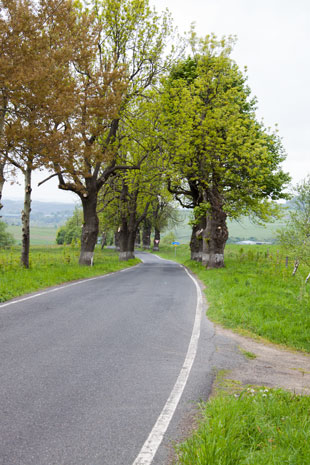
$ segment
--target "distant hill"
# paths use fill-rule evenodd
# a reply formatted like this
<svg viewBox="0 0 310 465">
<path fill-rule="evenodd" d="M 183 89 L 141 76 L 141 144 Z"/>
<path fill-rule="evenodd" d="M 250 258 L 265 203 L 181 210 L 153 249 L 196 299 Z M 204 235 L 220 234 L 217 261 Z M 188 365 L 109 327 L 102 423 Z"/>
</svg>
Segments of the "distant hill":
<svg viewBox="0 0 310 465">
<path fill-rule="evenodd" d="M 258 225 L 252 222 L 249 218 L 244 217 L 237 221 L 228 220 L 229 238 L 228 242 L 233 243 L 246 240 L 265 242 L 275 242 L 276 238 L 276 232 L 284 226 L 285 226 L 285 217 L 272 223 L 268 223 L 264 226 Z M 182 222 L 171 230 L 175 233 L 176 240 L 184 244 L 189 243 L 191 235 L 191 227 L 188 223 L 190 220 L 192 215 L 190 210 L 182 210 L 181 215 L 183 218 Z"/>
<path fill-rule="evenodd" d="M 72 203 L 42 202 L 33 200 L 31 204 L 31 225 L 34 226 L 57 227 L 65 223 L 68 218 L 71 217 L 75 208 L 76 204 Z M 23 208 L 23 200 L 18 200 L 2 199 L 3 208 L 0 212 L 3 221 L 10 225 L 21 225 L 21 212 Z"/>
</svg>

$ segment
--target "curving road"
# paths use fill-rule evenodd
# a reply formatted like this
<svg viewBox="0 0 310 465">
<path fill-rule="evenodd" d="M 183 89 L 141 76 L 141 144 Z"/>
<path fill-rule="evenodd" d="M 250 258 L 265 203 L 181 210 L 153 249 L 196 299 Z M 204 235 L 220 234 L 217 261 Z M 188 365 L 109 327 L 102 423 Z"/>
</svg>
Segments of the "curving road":
<svg viewBox="0 0 310 465">
<path fill-rule="evenodd" d="M 207 395 L 211 386 L 214 347 L 212 327 L 203 318 L 198 354 L 180 403 L 154 459 L 139 453 L 163 409 L 181 372 L 192 336 L 197 306 L 197 290 L 194 282 L 181 266 L 143 253 L 137 255 L 143 259 L 143 264 L 125 271 L 61 287 L 36 294 L 28 299 L 19 299 L 0 305 L 0 415 L 0 465 L 130 465 L 134 463 L 162 465 L 168 461 L 170 440 L 178 438 L 194 402 Z"/>
</svg>

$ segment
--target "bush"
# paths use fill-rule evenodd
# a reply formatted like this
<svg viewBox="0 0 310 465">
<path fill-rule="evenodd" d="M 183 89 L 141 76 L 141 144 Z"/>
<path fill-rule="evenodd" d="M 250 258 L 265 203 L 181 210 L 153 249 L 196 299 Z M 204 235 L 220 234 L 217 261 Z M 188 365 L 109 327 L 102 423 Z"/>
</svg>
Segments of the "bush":
<svg viewBox="0 0 310 465">
<path fill-rule="evenodd" d="M 57 245 L 70 244 L 74 241 L 78 241 L 81 239 L 82 221 L 82 212 L 80 208 L 75 208 L 75 210 L 72 217 L 68 219 L 64 226 L 60 227 L 57 233 L 56 240 Z"/>
<path fill-rule="evenodd" d="M 13 235 L 6 231 L 7 227 L 7 224 L 2 221 L 0 221 L 0 248 L 4 248 L 9 247 L 13 245 L 15 241 Z"/>
</svg>

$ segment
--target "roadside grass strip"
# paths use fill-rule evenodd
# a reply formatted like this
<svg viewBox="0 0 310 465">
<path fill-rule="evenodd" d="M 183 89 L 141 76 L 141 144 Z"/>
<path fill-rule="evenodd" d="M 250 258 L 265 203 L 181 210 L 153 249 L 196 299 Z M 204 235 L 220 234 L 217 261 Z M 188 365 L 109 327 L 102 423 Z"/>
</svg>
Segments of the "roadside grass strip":
<svg viewBox="0 0 310 465">
<path fill-rule="evenodd" d="M 76 280 L 98 276 L 121 270 L 137 264 L 141 261 L 136 259 L 125 262 L 119 262 L 118 255 L 114 250 L 104 249 L 103 252 L 100 248 L 96 249 L 94 259 L 94 266 L 90 267 L 78 265 L 79 251 L 78 247 L 64 246 L 47 246 L 45 247 L 32 247 L 30 257 L 30 268 L 26 269 L 20 266 L 20 249 L 16 247 L 9 250 L 1 250 L 0 255 L 0 302 L 4 302 L 12 298 L 53 286 Z"/>
<path fill-rule="evenodd" d="M 247 388 L 238 391 L 234 394 L 220 393 L 207 403 L 201 404 L 201 415 L 198 428 L 190 438 L 180 445 L 176 446 L 177 460 L 174 464 L 181 465 L 304 465 L 309 464 L 310 450 L 310 397 L 297 395 L 278 389 L 248 386 Z"/>
<path fill-rule="evenodd" d="M 175 258 L 173 247 L 164 247 L 159 254 L 163 257 L 177 261 L 190 268 L 206 286 L 205 292 L 209 305 L 207 316 L 213 321 L 233 330 L 264 338 L 274 343 L 310 353 L 310 283 L 305 284 L 305 278 L 309 271 L 301 265 L 296 275 L 292 276 L 294 264 L 292 259 L 286 267 L 286 258 L 276 246 L 242 246 L 228 245 L 225 251 L 225 268 L 219 269 L 207 270 L 199 263 L 189 260 L 189 246 L 179 246 Z"/>
</svg>

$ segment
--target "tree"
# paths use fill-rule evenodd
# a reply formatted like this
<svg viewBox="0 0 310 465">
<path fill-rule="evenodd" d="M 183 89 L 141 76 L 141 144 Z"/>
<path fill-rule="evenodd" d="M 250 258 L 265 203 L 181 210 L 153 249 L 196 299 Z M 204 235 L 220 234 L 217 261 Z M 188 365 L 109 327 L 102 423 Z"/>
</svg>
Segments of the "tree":
<svg viewBox="0 0 310 465">
<path fill-rule="evenodd" d="M 153 251 L 159 251 L 159 247 L 161 236 L 161 232 L 167 228 L 168 226 L 172 227 L 181 222 L 180 216 L 178 211 L 172 203 L 171 196 L 168 191 L 162 189 L 161 193 L 153 200 L 151 207 L 151 217 L 152 225 L 154 229 L 154 234 Z"/>
<path fill-rule="evenodd" d="M 68 81 L 72 86 L 69 102 L 66 120 L 60 122 L 55 118 L 53 128 L 55 133 L 60 133 L 61 143 L 56 157 L 54 152 L 50 154 L 50 166 L 58 176 L 60 189 L 74 191 L 81 199 L 84 218 L 81 243 L 80 264 L 91 264 L 94 248 L 97 240 L 98 230 L 97 204 L 98 200 L 98 193 L 112 175 L 119 171 L 138 169 L 140 165 L 122 165 L 117 164 L 120 140 L 118 133 L 123 121 L 128 119 L 138 97 L 153 84 L 166 65 L 167 59 L 163 59 L 163 53 L 166 46 L 166 40 L 171 30 L 168 14 L 163 14 L 161 18 L 149 6 L 148 0 L 103 0 L 94 2 L 92 12 L 92 31 L 93 43 L 91 60 L 84 50 L 84 45 L 76 50 L 72 61 L 73 65 L 69 70 Z M 89 14 L 81 10 L 82 19 Z"/>
<path fill-rule="evenodd" d="M 76 207 L 74 211 L 72 216 L 67 220 L 65 224 L 58 229 L 56 239 L 56 243 L 60 245 L 65 244 L 71 244 L 73 240 L 76 241 L 81 241 L 81 236 L 83 220 L 82 211 L 80 207 Z"/>
<path fill-rule="evenodd" d="M 126 260 L 134 258 L 134 252 L 138 230 L 141 224 L 143 224 L 143 246 L 145 246 L 145 236 L 144 238 L 145 221 L 149 224 L 151 231 L 151 223 L 148 217 L 148 213 L 153 200 L 158 195 L 159 177 L 159 173 L 156 168 L 152 163 L 156 157 L 156 151 L 152 155 L 144 159 L 139 170 L 125 171 L 117 173 L 115 176 L 111 177 L 109 183 L 105 184 L 101 194 L 101 203 L 103 211 L 110 211 L 110 224 L 113 223 L 119 234 L 120 260 Z M 140 151 L 144 149 L 132 143 L 128 147 L 135 151 L 132 156 L 141 159 Z M 130 156 L 130 150 L 126 153 L 127 163 Z"/>
<path fill-rule="evenodd" d="M 9 247 L 13 245 L 15 241 L 13 235 L 10 233 L 6 231 L 7 227 L 7 224 L 2 221 L 0 221 L 0 248 L 2 248 Z"/>
<path fill-rule="evenodd" d="M 229 56 L 231 51 L 231 41 L 219 41 L 213 36 L 200 41 L 193 35 L 192 40 L 193 52 L 192 56 L 176 65 L 165 82 L 162 99 L 163 115 L 162 127 L 170 166 L 170 190 L 175 193 L 181 201 L 190 203 L 195 209 L 196 226 L 202 227 L 202 261 L 205 266 L 211 268 L 224 266 L 224 249 L 228 236 L 226 221 L 227 217 L 236 218 L 244 214 L 257 216 L 264 221 L 276 213 L 277 207 L 272 201 L 286 197 L 282 190 L 289 181 L 289 176 L 281 170 L 280 163 L 286 158 L 281 142 L 277 134 L 266 129 L 255 117 L 255 100 L 250 98 L 250 90 L 246 84 L 246 79 Z"/>
<path fill-rule="evenodd" d="M 75 23 L 77 17 L 70 2 L 60 0 L 56 2 L 42 0 L 38 2 L 27 0 L 2 0 L 0 5 L 2 14 L 0 23 L 3 36 L 1 63 L 1 95 L 0 128 L 2 137 L 0 143 L 0 150 L 2 163 L 9 163 L 22 172 L 25 180 L 25 186 L 24 207 L 22 213 L 22 223 L 23 229 L 21 262 L 25 267 L 29 267 L 30 227 L 31 196 L 32 186 L 31 179 L 33 170 L 43 167 L 46 154 L 56 150 L 58 140 L 51 138 L 47 131 L 51 111 L 60 110 L 58 103 L 57 92 L 61 95 L 63 85 L 69 86 L 65 80 L 65 70 L 72 51 L 72 44 L 69 39 L 68 30 L 76 31 Z"/>
<path fill-rule="evenodd" d="M 291 256 L 295 261 L 295 266 L 294 273 L 295 275 L 300 262 L 304 263 L 308 266 L 310 266 L 310 174 L 303 181 L 297 184 L 293 191 L 294 197 L 289 209 L 286 227 L 279 231 L 278 236 L 280 243 L 285 249 L 287 254 Z M 307 278 L 306 283 L 310 278 L 310 273 Z"/>
</svg>

